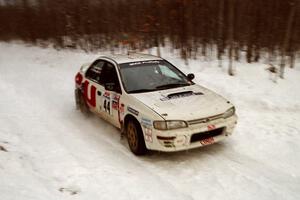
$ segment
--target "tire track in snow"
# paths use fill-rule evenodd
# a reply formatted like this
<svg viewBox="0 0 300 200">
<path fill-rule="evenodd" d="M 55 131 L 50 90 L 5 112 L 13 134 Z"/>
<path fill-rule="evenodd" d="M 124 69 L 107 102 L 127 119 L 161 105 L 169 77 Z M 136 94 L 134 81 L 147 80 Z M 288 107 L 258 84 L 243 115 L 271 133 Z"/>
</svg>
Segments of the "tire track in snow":
<svg viewBox="0 0 300 200">
<path fill-rule="evenodd" d="M 229 149 L 220 155 L 218 154 L 207 152 L 212 158 L 218 160 L 219 164 L 220 162 L 224 164 L 229 167 L 227 168 L 237 175 L 242 177 L 256 185 L 261 186 L 259 187 L 264 188 L 263 191 L 272 191 L 270 198 L 275 199 L 284 199 L 287 193 L 295 199 L 299 199 L 300 195 L 296 192 L 300 190 L 300 178 L 295 178 L 289 174 L 280 172 L 276 169 L 271 166 L 267 165 L 266 163 L 262 163 L 244 154 L 243 155 Z M 277 184 L 281 181 L 284 186 L 284 190 L 281 184 Z"/>
</svg>

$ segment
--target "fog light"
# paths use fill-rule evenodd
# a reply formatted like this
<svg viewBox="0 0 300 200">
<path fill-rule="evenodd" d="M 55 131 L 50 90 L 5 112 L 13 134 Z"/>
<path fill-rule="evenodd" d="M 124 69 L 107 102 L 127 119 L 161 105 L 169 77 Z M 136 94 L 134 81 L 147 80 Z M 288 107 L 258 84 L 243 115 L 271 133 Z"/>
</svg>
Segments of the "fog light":
<svg viewBox="0 0 300 200">
<path fill-rule="evenodd" d="M 174 136 L 170 137 L 161 136 L 157 136 L 157 139 L 162 140 L 173 140 L 177 137 Z"/>
</svg>

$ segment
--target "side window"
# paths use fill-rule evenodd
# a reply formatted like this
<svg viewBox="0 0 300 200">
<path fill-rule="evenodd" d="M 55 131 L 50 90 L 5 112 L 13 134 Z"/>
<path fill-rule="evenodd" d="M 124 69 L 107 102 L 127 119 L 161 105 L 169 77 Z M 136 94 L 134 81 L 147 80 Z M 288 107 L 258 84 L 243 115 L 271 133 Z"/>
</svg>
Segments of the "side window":
<svg viewBox="0 0 300 200">
<path fill-rule="evenodd" d="M 97 83 L 100 83 L 100 75 L 103 67 L 105 63 L 105 62 L 101 60 L 98 60 L 96 61 L 90 66 L 85 75 L 87 79 L 89 79 Z"/>
<path fill-rule="evenodd" d="M 121 90 L 119 81 L 118 77 L 117 72 L 114 65 L 108 62 L 105 62 L 105 64 L 103 68 L 102 72 L 100 76 L 100 84 L 102 85 L 109 84 L 113 84 L 116 92 L 121 93 Z"/>
</svg>

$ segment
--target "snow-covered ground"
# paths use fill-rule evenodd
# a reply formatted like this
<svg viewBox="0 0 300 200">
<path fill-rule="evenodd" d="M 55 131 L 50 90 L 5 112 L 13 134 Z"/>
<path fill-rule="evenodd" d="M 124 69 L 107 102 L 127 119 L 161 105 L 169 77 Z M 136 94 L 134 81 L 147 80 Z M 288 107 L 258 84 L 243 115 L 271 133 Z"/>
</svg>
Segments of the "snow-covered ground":
<svg viewBox="0 0 300 200">
<path fill-rule="evenodd" d="M 227 76 L 226 69 L 218 68 L 216 62 L 203 62 L 191 60 L 189 67 L 185 67 L 181 60 L 168 55 L 165 56 L 185 72 L 195 72 L 196 82 L 217 92 L 229 99 L 236 105 L 239 121 L 233 136 L 220 143 L 206 147 L 188 151 L 173 153 L 165 153 L 153 152 L 144 157 L 136 157 L 129 150 L 125 139 L 121 140 L 118 130 L 97 117 L 85 118 L 79 111 L 75 110 L 73 92 L 75 74 L 81 64 L 95 59 L 97 54 L 88 54 L 78 51 L 60 51 L 30 47 L 20 44 L 0 43 L 0 149 L 0 200 L 42 200 L 75 199 L 97 200 L 116 199 L 178 199 L 182 200 L 189 199 L 271 199 L 300 199 L 300 70 L 299 64 L 296 69 L 286 69 L 286 79 L 274 83 L 269 78 L 269 74 L 265 71 L 266 65 L 258 64 L 235 63 L 237 70 L 237 75 L 233 77 Z"/>
</svg>

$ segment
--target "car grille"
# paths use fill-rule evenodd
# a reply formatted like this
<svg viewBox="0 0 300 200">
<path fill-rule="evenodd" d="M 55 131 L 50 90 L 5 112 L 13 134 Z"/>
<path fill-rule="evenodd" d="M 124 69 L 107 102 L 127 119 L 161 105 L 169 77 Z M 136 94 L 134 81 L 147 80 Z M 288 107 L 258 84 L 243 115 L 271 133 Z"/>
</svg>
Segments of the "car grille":
<svg viewBox="0 0 300 200">
<path fill-rule="evenodd" d="M 191 143 L 194 142 L 200 141 L 208 138 L 217 136 L 222 134 L 224 129 L 224 126 L 223 128 L 219 128 L 214 130 L 198 133 L 193 134 L 191 137 Z"/>
<path fill-rule="evenodd" d="M 192 125 L 201 123 L 205 123 L 215 120 L 222 118 L 223 114 L 218 114 L 220 115 L 217 115 L 205 118 L 198 119 L 187 121 L 188 125 Z"/>
</svg>

